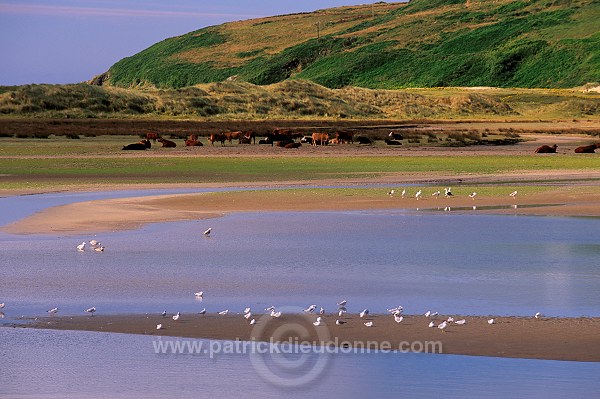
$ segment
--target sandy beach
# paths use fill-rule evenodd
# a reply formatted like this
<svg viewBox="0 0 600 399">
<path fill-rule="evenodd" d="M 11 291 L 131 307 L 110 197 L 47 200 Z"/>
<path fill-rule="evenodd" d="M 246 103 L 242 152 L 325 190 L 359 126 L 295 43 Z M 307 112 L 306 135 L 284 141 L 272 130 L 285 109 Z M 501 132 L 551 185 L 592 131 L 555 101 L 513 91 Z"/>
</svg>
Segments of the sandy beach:
<svg viewBox="0 0 600 399">
<path fill-rule="evenodd" d="M 341 318 L 331 314 L 322 315 L 324 325 L 316 327 L 311 325 L 318 315 L 285 314 L 278 318 L 273 318 L 268 315 L 253 315 L 257 321 L 253 327 L 241 314 L 223 316 L 214 314 L 182 314 L 178 321 L 173 321 L 170 314 L 166 317 L 157 314 L 133 315 L 114 315 L 46 317 L 37 319 L 32 324 L 20 325 L 18 327 L 65 330 L 76 330 L 177 337 L 228 340 L 289 342 L 306 341 L 318 344 L 349 345 L 359 347 L 368 341 L 377 342 L 370 347 L 383 348 L 385 344 L 392 348 L 408 348 L 407 344 L 420 343 L 427 341 L 441 342 L 441 353 L 482 356 L 600 362 L 600 318 L 573 318 L 495 317 L 494 324 L 488 324 L 489 317 L 452 315 L 455 320 L 466 319 L 465 325 L 450 324 L 446 330 L 427 327 L 432 320 L 438 325 L 449 316 L 438 316 L 432 319 L 419 315 L 404 316 L 402 323 L 396 323 L 391 315 L 374 315 L 361 318 L 357 315 L 345 315 Z M 373 327 L 366 327 L 363 322 L 373 321 Z M 344 320 L 345 324 L 335 325 L 337 319 Z M 164 325 L 162 330 L 155 329 L 158 323 Z M 297 333 L 304 329 L 309 333 Z"/>
<path fill-rule="evenodd" d="M 376 179 L 354 180 L 346 182 L 320 181 L 318 186 L 347 187 L 336 190 L 323 190 L 307 188 L 311 182 L 257 183 L 239 185 L 247 189 L 255 188 L 268 190 L 258 190 L 151 196 L 81 202 L 49 208 L 3 227 L 3 231 L 14 234 L 73 234 L 134 229 L 148 223 L 188 220 L 199 220 L 217 217 L 236 212 L 315 211 L 330 211 L 402 209 L 426 211 L 431 210 L 442 210 L 446 207 L 471 210 L 474 205 L 479 212 L 550 216 L 600 216 L 600 185 L 596 179 L 600 179 L 600 172 L 565 171 L 544 174 L 540 172 L 493 176 L 428 176 L 421 174 L 406 176 L 392 176 Z M 463 185 L 499 186 L 506 187 L 506 193 L 502 195 L 480 195 L 473 199 L 464 193 L 447 198 L 436 198 L 431 196 L 431 192 L 440 187 L 435 185 L 452 185 L 458 192 Z M 351 187 L 363 184 L 379 184 L 399 188 L 394 182 L 399 181 L 430 187 L 419 201 L 414 196 L 415 187 L 405 199 L 398 192 L 393 196 L 386 195 L 387 189 L 358 192 Z M 547 178 L 545 190 L 511 198 L 507 194 L 519 187 L 524 181 Z M 233 187 L 229 185 L 211 185 L 215 188 Z"/>
</svg>

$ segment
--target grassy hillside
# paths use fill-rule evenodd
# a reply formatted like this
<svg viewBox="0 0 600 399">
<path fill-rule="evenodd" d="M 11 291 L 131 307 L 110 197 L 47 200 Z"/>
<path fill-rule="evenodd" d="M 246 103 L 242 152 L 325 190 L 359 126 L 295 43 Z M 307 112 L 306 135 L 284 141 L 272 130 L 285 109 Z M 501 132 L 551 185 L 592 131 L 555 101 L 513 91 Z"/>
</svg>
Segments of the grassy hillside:
<svg viewBox="0 0 600 399">
<path fill-rule="evenodd" d="M 408 3 L 384 3 L 320 10 L 313 12 L 234 22 L 207 28 L 162 41 L 139 53 L 118 62 L 98 81 L 114 86 L 172 88 L 221 81 L 233 76 L 238 80 L 260 85 L 272 84 L 291 78 L 306 79 L 330 88 L 351 86 L 386 89 L 414 87 L 481 86 L 541 88 L 567 88 L 600 81 L 600 0 L 413 0 Z"/>
<path fill-rule="evenodd" d="M 174 118 L 208 120 L 247 120 L 302 119 L 306 120 L 363 119 L 491 119 L 568 120 L 576 118 L 600 120 L 600 92 L 569 89 L 511 89 L 489 88 L 452 88 L 389 90 L 348 87 L 340 89 L 330 89 L 304 80 L 287 80 L 280 83 L 262 86 L 241 82 L 227 81 L 176 89 L 128 89 L 84 84 L 66 85 L 29 85 L 14 87 L 0 87 L 0 116 L 14 117 L 18 116 L 52 118 Z"/>
</svg>

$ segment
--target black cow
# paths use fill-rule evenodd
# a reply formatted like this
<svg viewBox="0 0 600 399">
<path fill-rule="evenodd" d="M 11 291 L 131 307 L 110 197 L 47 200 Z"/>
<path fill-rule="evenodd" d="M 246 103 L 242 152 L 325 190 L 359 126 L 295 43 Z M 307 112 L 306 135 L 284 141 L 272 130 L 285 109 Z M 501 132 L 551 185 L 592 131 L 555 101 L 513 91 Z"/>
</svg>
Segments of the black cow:
<svg viewBox="0 0 600 399">
<path fill-rule="evenodd" d="M 149 140 L 142 140 L 141 142 L 137 143 L 130 144 L 123 147 L 122 150 L 145 150 L 151 148 L 151 144 Z"/>
</svg>

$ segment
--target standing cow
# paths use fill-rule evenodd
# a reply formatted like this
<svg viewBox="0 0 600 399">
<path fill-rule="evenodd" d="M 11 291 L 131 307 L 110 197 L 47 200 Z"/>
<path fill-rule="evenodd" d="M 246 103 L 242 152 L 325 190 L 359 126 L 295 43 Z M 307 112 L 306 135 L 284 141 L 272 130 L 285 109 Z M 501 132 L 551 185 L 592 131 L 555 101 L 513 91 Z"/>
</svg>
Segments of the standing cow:
<svg viewBox="0 0 600 399">
<path fill-rule="evenodd" d="M 312 145 L 315 146 L 319 145 L 323 146 L 328 144 L 329 138 L 329 137 L 328 133 L 313 133 L 312 136 Z"/>
</svg>

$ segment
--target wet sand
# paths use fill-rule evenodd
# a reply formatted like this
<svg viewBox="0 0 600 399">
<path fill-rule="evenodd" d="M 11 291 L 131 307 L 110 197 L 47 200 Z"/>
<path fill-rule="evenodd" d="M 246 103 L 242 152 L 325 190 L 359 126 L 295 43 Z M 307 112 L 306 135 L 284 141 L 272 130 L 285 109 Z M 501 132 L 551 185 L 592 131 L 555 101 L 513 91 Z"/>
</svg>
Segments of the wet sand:
<svg viewBox="0 0 600 399">
<path fill-rule="evenodd" d="M 91 331 L 225 340 L 291 342 L 309 342 L 319 344 L 323 343 L 344 346 L 348 343 L 357 349 L 371 340 L 370 348 L 393 348 L 408 349 L 414 342 L 413 350 L 438 353 L 483 356 L 579 361 L 600 362 L 600 318 L 571 318 L 495 317 L 495 323 L 491 325 L 486 321 L 491 317 L 453 316 L 455 320 L 466 319 L 466 325 L 451 324 L 445 331 L 427 326 L 434 319 L 436 326 L 449 316 L 438 316 L 433 319 L 420 315 L 404 316 L 402 323 L 396 323 L 391 315 L 373 315 L 362 319 L 357 315 L 340 317 L 330 314 L 323 315 L 324 325 L 316 327 L 312 325 L 318 315 L 285 314 L 278 318 L 273 318 L 267 315 L 252 315 L 257 321 L 253 327 L 241 314 L 217 315 L 182 314 L 178 321 L 173 321 L 170 314 L 164 318 L 159 315 L 114 315 L 45 317 L 37 319 L 31 324 L 19 327 L 30 328 Z M 441 342 L 441 349 L 419 350 L 424 341 Z M 339 326 L 334 323 L 339 318 L 347 323 Z M 364 321 L 373 321 L 373 327 L 365 327 Z M 157 323 L 163 324 L 163 329 L 156 330 Z M 308 334 L 297 333 L 304 328 Z"/>
<path fill-rule="evenodd" d="M 418 201 L 414 196 L 415 188 L 410 188 L 411 195 L 401 198 L 398 188 L 386 179 L 369 182 L 387 184 L 398 189 L 394 197 L 386 195 L 387 189 L 359 191 L 341 188 L 336 190 L 303 189 L 283 190 L 296 184 L 270 186 L 270 190 L 261 190 L 153 196 L 87 201 L 49 208 L 3 227 L 3 231 L 14 234 L 79 234 L 134 229 L 146 223 L 207 219 L 237 212 L 310 211 L 335 211 L 401 209 L 426 211 L 431 210 L 442 210 L 447 207 L 456 210 L 462 208 L 470 211 L 474 205 L 478 212 L 552 216 L 600 216 L 600 185 L 597 180 L 573 179 L 579 175 L 558 175 L 572 180 L 548 182 L 552 187 L 536 193 L 520 194 L 515 198 L 508 197 L 508 193 L 519 188 L 519 182 L 505 183 L 506 195 L 479 195 L 473 200 L 464 193 L 447 198 L 435 198 L 430 195 L 434 190 L 433 185 Z M 493 184 L 488 177 L 471 177 L 462 178 L 460 184 Z M 457 183 L 456 181 L 440 180 L 439 183 Z M 266 187 L 257 183 L 256 188 Z M 491 206 L 497 209 L 484 209 Z"/>
</svg>

